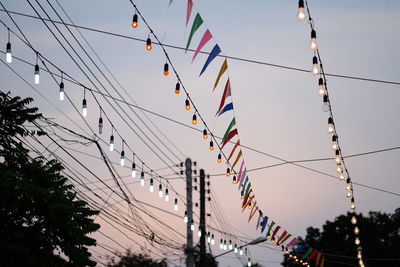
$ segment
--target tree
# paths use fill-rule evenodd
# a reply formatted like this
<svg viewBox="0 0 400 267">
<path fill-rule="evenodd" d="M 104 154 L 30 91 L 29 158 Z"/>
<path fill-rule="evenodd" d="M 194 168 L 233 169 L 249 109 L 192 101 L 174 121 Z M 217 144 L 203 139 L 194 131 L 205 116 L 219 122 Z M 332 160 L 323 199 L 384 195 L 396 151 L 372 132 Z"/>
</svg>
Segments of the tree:
<svg viewBox="0 0 400 267">
<path fill-rule="evenodd" d="M 117 256 L 119 259 L 118 263 L 115 257 L 112 257 L 107 265 L 109 267 L 167 267 L 167 264 L 164 258 L 161 261 L 153 260 L 148 254 L 144 253 L 135 254 L 130 250 L 128 249 L 125 253 L 126 254 L 117 253 Z"/>
<path fill-rule="evenodd" d="M 372 267 L 378 267 L 382 266 L 389 267 L 398 267 L 400 264 L 399 254 L 400 256 L 400 207 L 392 214 L 370 211 L 366 217 L 361 214 L 356 215 L 360 232 L 359 237 L 361 241 L 365 263 L 365 266 Z M 324 253 L 326 261 L 325 266 L 342 266 L 357 265 L 358 261 L 356 257 L 357 251 L 357 246 L 354 241 L 355 240 L 354 227 L 351 223 L 352 212 L 347 214 L 339 216 L 332 222 L 328 221 L 324 224 L 322 233 L 318 228 L 309 227 L 304 241 L 310 246 Z M 282 265 L 286 267 L 297 266 L 289 258 L 286 254 Z M 299 255 L 305 254 L 303 250 Z"/>
<path fill-rule="evenodd" d="M 41 131 L 36 132 L 26 130 L 24 123 L 29 122 L 34 123 L 41 115 L 36 108 L 26 107 L 34 100 L 30 98 L 22 99 L 0 91 L 0 247 L 1 266 L 93 266 L 97 264 L 90 259 L 91 255 L 88 251 L 87 246 L 94 246 L 97 242 L 86 235 L 100 228 L 90 217 L 99 213 L 89 208 L 86 202 L 77 199 L 73 186 L 67 183 L 67 179 L 61 174 L 63 168 L 61 164 L 54 160 L 47 161 L 42 157 L 32 158 L 29 154 L 29 150 L 21 143 L 26 136 L 43 135 Z"/>
</svg>

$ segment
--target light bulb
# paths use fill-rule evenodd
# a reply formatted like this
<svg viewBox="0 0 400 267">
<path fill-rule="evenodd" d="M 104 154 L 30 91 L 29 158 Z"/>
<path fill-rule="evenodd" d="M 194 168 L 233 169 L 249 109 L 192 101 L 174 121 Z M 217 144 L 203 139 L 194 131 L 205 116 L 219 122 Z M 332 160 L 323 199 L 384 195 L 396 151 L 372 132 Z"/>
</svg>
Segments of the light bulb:
<svg viewBox="0 0 400 267">
<path fill-rule="evenodd" d="M 190 103 L 188 99 L 186 99 L 185 102 L 185 108 L 186 110 L 190 110 Z"/>
<path fill-rule="evenodd" d="M 250 258 L 248 258 L 248 261 L 247 266 L 250 267 L 252 266 Z"/>
<path fill-rule="evenodd" d="M 185 224 L 186 223 L 188 222 L 188 218 L 187 211 L 185 211 L 184 220 Z"/>
<path fill-rule="evenodd" d="M 234 246 L 234 253 L 237 254 L 238 253 L 238 249 L 236 243 Z"/>
<path fill-rule="evenodd" d="M 311 32 L 311 34 L 310 47 L 312 51 L 316 51 L 318 47 L 317 43 L 316 32 L 314 29 Z"/>
<path fill-rule="evenodd" d="M 323 103 L 322 108 L 323 112 L 326 112 L 330 111 L 330 104 L 328 100 L 329 100 L 328 97 L 328 95 L 324 95 L 323 98 Z"/>
<path fill-rule="evenodd" d="M 178 211 L 178 200 L 179 199 L 175 198 L 174 205 L 174 210 L 177 211 Z"/>
<path fill-rule="evenodd" d="M 236 174 L 235 176 L 234 174 L 232 181 L 233 184 L 236 184 L 237 182 Z"/>
<path fill-rule="evenodd" d="M 344 180 L 344 178 L 345 178 L 343 174 L 340 174 L 339 177 L 340 180 Z"/>
<path fill-rule="evenodd" d="M 349 199 L 352 195 L 351 190 L 349 190 L 348 192 L 347 190 L 347 195 L 346 195 Z"/>
<path fill-rule="evenodd" d="M 149 183 L 150 187 L 149 188 L 150 192 L 154 192 L 154 189 L 153 178 L 150 179 L 150 185 Z"/>
<path fill-rule="evenodd" d="M 190 225 L 191 231 L 194 231 L 194 223 L 192 219 L 191 223 L 191 227 Z"/>
<path fill-rule="evenodd" d="M 39 68 L 38 64 L 35 65 L 34 78 L 34 82 L 35 84 L 39 84 L 40 79 L 39 72 Z"/>
<path fill-rule="evenodd" d="M 342 169 L 341 165 L 338 165 L 336 170 L 338 174 L 342 174 L 343 173 L 343 169 Z"/>
<path fill-rule="evenodd" d="M 351 190 L 351 179 L 349 178 L 347 178 L 346 183 L 347 183 L 346 186 L 346 190 L 349 191 Z"/>
<path fill-rule="evenodd" d="M 341 159 L 340 150 L 336 150 L 335 153 L 335 161 L 337 165 L 341 164 Z"/>
<path fill-rule="evenodd" d="M 351 209 L 355 210 L 356 206 L 355 207 L 354 197 L 352 197 L 351 200 Z"/>
<path fill-rule="evenodd" d="M 356 245 L 360 245 L 360 243 L 361 243 L 359 238 L 357 237 L 356 236 L 355 243 Z"/>
<path fill-rule="evenodd" d="M 125 160 L 125 155 L 124 150 L 121 151 L 120 160 L 120 165 L 123 166 L 124 166 Z"/>
<path fill-rule="evenodd" d="M 241 255 L 242 257 L 243 253 L 243 249 L 241 247 L 239 250 L 239 255 Z"/>
<path fill-rule="evenodd" d="M 229 177 L 230 175 L 230 168 L 227 168 L 226 172 L 226 176 Z"/>
<path fill-rule="evenodd" d="M 223 240 L 221 238 L 220 242 L 220 246 L 219 244 L 220 249 L 223 249 Z"/>
<path fill-rule="evenodd" d="M 179 94 L 180 92 L 180 85 L 178 81 L 176 84 L 175 90 L 175 94 Z"/>
<path fill-rule="evenodd" d="M 357 257 L 359 260 L 362 259 L 362 253 L 363 252 L 359 251 L 358 250 Z"/>
<path fill-rule="evenodd" d="M 195 125 L 197 124 L 197 117 L 195 113 L 192 118 L 192 124 Z"/>
<path fill-rule="evenodd" d="M 328 120 L 328 133 L 331 134 L 334 132 L 334 123 L 332 117 L 329 117 Z"/>
<path fill-rule="evenodd" d="M 198 237 L 201 237 L 202 233 L 199 225 L 198 232 Z"/>
<path fill-rule="evenodd" d="M 211 243 L 211 236 L 209 231 L 207 234 L 207 243 Z"/>
<path fill-rule="evenodd" d="M 319 78 L 318 89 L 318 93 L 321 97 L 325 95 L 326 93 L 325 91 L 323 78 Z"/>
<path fill-rule="evenodd" d="M 228 246 L 229 250 L 230 250 L 234 249 L 233 248 L 232 242 L 233 241 L 229 240 L 229 248 Z"/>
<path fill-rule="evenodd" d="M 86 99 L 83 99 L 82 104 L 82 111 L 83 117 L 86 117 L 87 115 L 87 103 Z"/>
<path fill-rule="evenodd" d="M 214 245 L 215 243 L 214 234 L 212 234 L 211 237 L 211 245 Z"/>
<path fill-rule="evenodd" d="M 147 38 L 146 43 L 146 50 L 150 51 L 152 49 L 152 45 L 151 40 L 150 38 Z"/>
<path fill-rule="evenodd" d="M 159 186 L 159 197 L 162 198 L 163 196 L 163 191 L 161 183 Z"/>
<path fill-rule="evenodd" d="M 209 148 L 211 151 L 215 149 L 214 148 L 213 141 L 210 141 L 210 145 Z"/>
<path fill-rule="evenodd" d="M 311 73 L 315 76 L 320 74 L 320 72 L 318 64 L 318 58 L 315 56 L 314 55 L 312 62 L 312 66 Z"/>
<path fill-rule="evenodd" d="M 338 139 L 337 135 L 333 135 L 332 138 L 332 150 L 336 150 L 338 149 L 338 145 L 337 140 Z"/>
<path fill-rule="evenodd" d="M 143 186 L 144 186 L 144 173 L 142 170 L 140 180 L 140 185 Z"/>
<path fill-rule="evenodd" d="M 354 229 L 354 234 L 358 235 L 360 231 L 358 227 L 356 226 Z"/>
<path fill-rule="evenodd" d="M 306 16 L 304 8 L 304 0 L 299 0 L 298 9 L 297 15 L 297 19 L 301 22 L 303 22 L 305 20 Z"/>
<path fill-rule="evenodd" d="M 203 132 L 203 139 L 207 139 L 208 138 L 208 134 L 206 129 L 204 129 Z"/>
<path fill-rule="evenodd" d="M 98 126 L 99 130 L 99 134 L 102 134 L 103 124 L 103 119 L 101 116 L 99 119 Z"/>
<path fill-rule="evenodd" d="M 165 199 L 167 203 L 169 200 L 169 192 L 167 187 L 165 190 Z"/>
<path fill-rule="evenodd" d="M 163 74 L 166 76 L 168 76 L 169 72 L 169 67 L 168 63 L 165 63 L 164 68 Z"/>
<path fill-rule="evenodd" d="M 138 26 L 138 18 L 137 14 L 134 14 L 133 16 L 132 23 L 131 24 L 132 28 L 137 28 Z"/>
<path fill-rule="evenodd" d="M 351 222 L 354 226 L 357 222 L 357 220 L 355 216 L 352 216 L 351 221 Z"/>
<path fill-rule="evenodd" d="M 59 86 L 59 99 L 60 101 L 64 101 L 65 92 L 64 89 L 64 84 L 62 81 Z"/>
<path fill-rule="evenodd" d="M 218 154 L 217 161 L 219 163 L 223 162 L 222 161 L 222 157 L 221 154 Z"/>
<path fill-rule="evenodd" d="M 132 163 L 131 174 L 132 178 L 135 178 L 136 176 L 136 165 L 133 161 Z"/>
<path fill-rule="evenodd" d="M 110 147 L 110 151 L 113 151 L 114 149 L 114 137 L 112 134 L 110 137 L 110 143 L 109 141 Z"/>
<path fill-rule="evenodd" d="M 12 57 L 11 44 L 9 41 L 6 45 L 6 62 L 8 63 L 12 63 Z"/>
<path fill-rule="evenodd" d="M 227 247 L 226 240 L 224 240 L 223 250 L 227 250 Z"/>
</svg>

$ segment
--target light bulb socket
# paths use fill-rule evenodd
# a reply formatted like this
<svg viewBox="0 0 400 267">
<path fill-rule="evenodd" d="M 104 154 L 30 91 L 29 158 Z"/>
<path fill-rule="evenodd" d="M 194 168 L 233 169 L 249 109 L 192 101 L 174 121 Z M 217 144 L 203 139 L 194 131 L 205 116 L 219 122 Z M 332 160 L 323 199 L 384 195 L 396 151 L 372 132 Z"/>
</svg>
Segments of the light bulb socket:
<svg viewBox="0 0 400 267">
<path fill-rule="evenodd" d="M 35 74 L 39 74 L 39 66 L 37 63 L 35 66 Z"/>
<path fill-rule="evenodd" d="M 313 56 L 313 61 L 312 59 L 313 64 L 318 64 L 318 58 L 315 56 Z"/>
<path fill-rule="evenodd" d="M 332 138 L 332 142 L 336 142 L 337 140 L 337 135 L 333 135 Z"/>
<path fill-rule="evenodd" d="M 316 38 L 316 31 L 313 29 L 311 32 L 311 38 L 314 39 Z"/>
<path fill-rule="evenodd" d="M 324 83 L 323 78 L 319 78 L 319 84 L 318 82 L 319 86 L 323 86 Z"/>
<path fill-rule="evenodd" d="M 9 41 L 6 45 L 6 52 L 9 53 L 11 52 L 11 44 Z"/>
<path fill-rule="evenodd" d="M 110 143 L 113 144 L 114 144 L 114 137 L 112 134 L 110 137 Z"/>
<path fill-rule="evenodd" d="M 103 126 L 103 119 L 101 116 L 99 119 L 99 127 L 100 125 Z"/>
<path fill-rule="evenodd" d="M 298 5 L 299 8 L 304 8 L 304 0 L 299 0 Z"/>
<path fill-rule="evenodd" d="M 150 37 L 148 37 L 146 41 L 146 49 L 150 51 L 152 48 L 152 43 Z"/>
<path fill-rule="evenodd" d="M 328 119 L 328 124 L 333 124 L 333 119 L 334 118 L 330 117 Z"/>
<path fill-rule="evenodd" d="M 328 101 L 328 96 L 326 95 L 324 95 L 323 100 L 324 103 L 327 103 Z"/>
<path fill-rule="evenodd" d="M 135 170 L 136 169 L 136 165 L 133 161 L 132 166 L 132 170 Z"/>
<path fill-rule="evenodd" d="M 167 196 L 169 193 L 169 192 L 168 188 L 166 188 L 165 193 Z"/>
<path fill-rule="evenodd" d="M 164 68 L 164 74 L 165 72 L 168 73 L 169 71 L 169 67 L 168 63 L 165 63 Z"/>
<path fill-rule="evenodd" d="M 159 187 L 159 191 L 162 191 L 162 184 L 160 184 Z"/>
<path fill-rule="evenodd" d="M 352 197 L 351 200 L 352 203 L 354 203 L 354 197 Z"/>
<path fill-rule="evenodd" d="M 335 155 L 338 156 L 340 155 L 340 152 L 338 148 L 335 152 Z"/>
<path fill-rule="evenodd" d="M 132 23 L 135 23 L 135 26 L 137 26 L 138 19 L 138 15 L 136 14 L 133 15 Z"/>
<path fill-rule="evenodd" d="M 83 99 L 82 104 L 83 107 L 87 107 L 87 103 L 86 99 Z"/>
<path fill-rule="evenodd" d="M 150 181 L 150 185 L 153 185 L 153 178 L 151 178 Z"/>
<path fill-rule="evenodd" d="M 141 175 L 141 179 L 144 179 L 144 172 L 142 170 Z"/>
<path fill-rule="evenodd" d="M 185 106 L 190 106 L 190 103 L 188 99 L 186 99 L 185 102 Z"/>
<path fill-rule="evenodd" d="M 60 90 L 64 90 L 64 83 L 62 82 L 60 82 L 60 86 L 59 84 L 60 88 Z"/>
<path fill-rule="evenodd" d="M 121 158 L 124 158 L 125 157 L 125 153 L 123 149 L 121 152 Z"/>
</svg>

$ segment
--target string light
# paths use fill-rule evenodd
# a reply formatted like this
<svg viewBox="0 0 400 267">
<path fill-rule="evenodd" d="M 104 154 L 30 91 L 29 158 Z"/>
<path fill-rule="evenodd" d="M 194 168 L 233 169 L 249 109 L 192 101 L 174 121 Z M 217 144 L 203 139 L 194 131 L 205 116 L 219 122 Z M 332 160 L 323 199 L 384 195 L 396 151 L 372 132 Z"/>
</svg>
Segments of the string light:
<svg viewBox="0 0 400 267">
<path fill-rule="evenodd" d="M 85 97 L 86 93 L 86 88 L 84 88 L 84 98 L 82 102 L 82 111 L 83 117 L 86 117 L 87 115 L 87 102 Z"/>
<path fill-rule="evenodd" d="M 103 126 L 102 110 L 101 108 L 100 111 L 100 115 L 98 123 L 98 126 L 99 134 L 102 134 Z"/>
<path fill-rule="evenodd" d="M 321 97 L 325 95 L 326 93 L 324 86 L 324 83 L 323 78 L 319 78 L 318 87 L 318 92 Z"/>
<path fill-rule="evenodd" d="M 226 240 L 224 240 L 223 250 L 227 250 L 227 247 Z"/>
<path fill-rule="evenodd" d="M 214 234 L 212 234 L 211 237 L 211 245 L 214 245 L 215 243 Z"/>
<path fill-rule="evenodd" d="M 197 124 L 197 117 L 195 113 L 192 118 L 192 124 L 195 125 Z"/>
<path fill-rule="evenodd" d="M 154 184 L 152 170 L 151 172 L 151 177 L 149 185 L 149 189 L 151 193 L 154 192 Z"/>
<path fill-rule="evenodd" d="M 334 124 L 332 117 L 329 117 L 328 120 L 328 133 L 331 134 L 334 132 L 334 127 L 333 122 Z"/>
<path fill-rule="evenodd" d="M 342 169 L 341 165 L 338 165 L 336 170 L 339 175 L 343 173 L 343 167 Z"/>
<path fill-rule="evenodd" d="M 124 166 L 125 160 L 124 144 L 124 140 L 122 143 L 122 148 L 120 156 L 120 165 L 123 166 Z"/>
<path fill-rule="evenodd" d="M 219 246 L 222 251 L 223 248 L 223 241 L 221 237 L 220 241 L 220 245 Z"/>
<path fill-rule="evenodd" d="M 190 103 L 188 99 L 186 99 L 185 102 L 185 108 L 186 110 L 190 110 L 191 106 L 190 108 Z"/>
<path fill-rule="evenodd" d="M 332 138 L 332 150 L 336 150 L 338 149 L 338 145 L 337 140 L 338 139 L 337 135 L 333 135 Z"/>
<path fill-rule="evenodd" d="M 8 31 L 8 41 L 6 45 L 6 62 L 8 63 L 12 63 L 12 53 L 11 49 L 10 36 L 10 29 L 8 28 L 7 27 Z"/>
<path fill-rule="evenodd" d="M 174 205 L 174 210 L 177 211 L 178 211 L 178 200 L 179 199 L 175 198 Z"/>
<path fill-rule="evenodd" d="M 351 209 L 354 210 L 355 210 L 356 206 L 355 207 L 354 197 L 352 197 L 351 200 Z"/>
<path fill-rule="evenodd" d="M 162 185 L 161 183 L 159 186 L 159 192 L 158 190 L 159 196 L 161 199 L 163 196 L 163 192 Z"/>
<path fill-rule="evenodd" d="M 148 37 L 146 41 L 146 50 L 148 50 L 148 51 L 152 50 L 152 43 L 150 37 Z"/>
<path fill-rule="evenodd" d="M 207 139 L 208 138 L 208 134 L 206 129 L 204 129 L 203 132 L 203 139 Z"/>
<path fill-rule="evenodd" d="M 59 85 L 59 99 L 60 101 L 64 101 L 65 92 L 64 88 L 63 77 L 63 72 L 61 72 L 61 81 Z"/>
<path fill-rule="evenodd" d="M 132 23 L 131 24 L 132 28 L 137 28 L 138 26 L 138 17 L 136 13 L 133 15 Z"/>
<path fill-rule="evenodd" d="M 217 158 L 217 162 L 220 163 L 222 162 L 222 157 L 220 153 L 219 153 Z"/>
<path fill-rule="evenodd" d="M 335 161 L 337 165 L 341 164 L 341 156 L 340 151 L 338 148 L 335 152 Z"/>
<path fill-rule="evenodd" d="M 355 239 L 355 243 L 356 245 L 360 245 L 360 243 L 361 243 L 359 238 L 357 236 Z"/>
<path fill-rule="evenodd" d="M 194 231 L 194 221 L 192 218 L 191 223 L 191 227 L 190 225 L 191 231 Z"/>
<path fill-rule="evenodd" d="M 243 256 L 243 250 L 241 246 L 239 250 L 239 255 Z"/>
<path fill-rule="evenodd" d="M 226 176 L 229 177 L 230 175 L 230 168 L 228 167 L 226 171 Z"/>
<path fill-rule="evenodd" d="M 176 84 L 175 90 L 175 94 L 179 94 L 180 92 L 180 84 L 178 81 Z"/>
<path fill-rule="evenodd" d="M 200 226 L 198 228 L 198 237 L 201 237 L 202 234 Z"/>
<path fill-rule="evenodd" d="M 347 195 L 345 195 L 349 198 L 352 197 L 352 194 L 350 189 L 348 192 L 347 190 Z"/>
<path fill-rule="evenodd" d="M 236 175 L 234 175 L 232 181 L 233 184 L 236 184 L 237 183 L 237 179 Z"/>
<path fill-rule="evenodd" d="M 144 180 L 144 175 L 143 166 L 143 162 L 142 164 L 142 168 L 140 180 L 140 185 L 143 187 L 145 183 Z"/>
<path fill-rule="evenodd" d="M 214 146 L 213 141 L 210 141 L 210 144 L 209 148 L 211 151 L 214 150 Z"/>
<path fill-rule="evenodd" d="M 299 0 L 298 5 L 297 19 L 301 22 L 303 22 L 305 20 L 306 16 L 304 8 L 304 0 Z"/>
<path fill-rule="evenodd" d="M 112 133 L 110 137 L 110 142 L 109 143 L 110 147 L 109 145 L 110 151 L 111 153 L 114 149 L 114 140 L 113 131 L 113 127 L 112 129 Z"/>
<path fill-rule="evenodd" d="M 247 266 L 250 267 L 252 266 L 251 260 L 252 259 L 248 258 Z"/>
<path fill-rule="evenodd" d="M 207 234 L 207 243 L 209 243 L 210 245 L 211 241 L 211 236 L 209 231 Z"/>
<path fill-rule="evenodd" d="M 314 76 L 319 75 L 320 73 L 320 72 L 318 64 L 318 58 L 315 56 L 314 55 L 312 62 L 312 67 L 311 71 Z"/>
<path fill-rule="evenodd" d="M 237 254 L 238 252 L 237 244 L 235 244 L 234 247 L 234 253 Z"/>
<path fill-rule="evenodd" d="M 351 219 L 351 223 L 354 225 L 357 224 L 357 220 L 355 216 L 353 215 Z"/>
<path fill-rule="evenodd" d="M 135 178 L 136 176 L 136 165 L 134 160 L 135 158 L 135 153 L 133 153 L 132 163 L 131 174 L 132 178 Z"/>
<path fill-rule="evenodd" d="M 356 226 L 354 229 L 354 234 L 358 235 L 360 231 L 358 227 Z"/>
<path fill-rule="evenodd" d="M 325 112 L 328 112 L 330 109 L 330 105 L 328 100 L 329 100 L 327 95 L 324 95 L 323 100 L 322 110 Z"/>
<path fill-rule="evenodd" d="M 165 198 L 166 202 L 169 202 L 169 191 L 167 187 L 165 190 Z"/>
<path fill-rule="evenodd" d="M 312 28 L 311 34 L 310 47 L 312 51 L 316 51 L 318 47 L 317 42 L 316 31 L 313 29 Z"/>
<path fill-rule="evenodd" d="M 164 69 L 163 74 L 166 76 L 168 76 L 169 72 L 169 67 L 168 63 L 165 63 L 164 65 Z"/>
<path fill-rule="evenodd" d="M 232 242 L 233 241 L 229 240 L 229 248 L 228 246 L 229 250 L 230 250 L 234 249 L 233 248 Z"/>
<path fill-rule="evenodd" d="M 345 178 L 343 174 L 340 174 L 339 177 L 340 180 L 344 180 Z"/>
<path fill-rule="evenodd" d="M 35 84 L 39 84 L 40 78 L 39 70 L 38 59 L 38 53 L 36 53 L 36 62 L 34 70 L 35 70 L 34 73 L 34 82 Z"/>
</svg>

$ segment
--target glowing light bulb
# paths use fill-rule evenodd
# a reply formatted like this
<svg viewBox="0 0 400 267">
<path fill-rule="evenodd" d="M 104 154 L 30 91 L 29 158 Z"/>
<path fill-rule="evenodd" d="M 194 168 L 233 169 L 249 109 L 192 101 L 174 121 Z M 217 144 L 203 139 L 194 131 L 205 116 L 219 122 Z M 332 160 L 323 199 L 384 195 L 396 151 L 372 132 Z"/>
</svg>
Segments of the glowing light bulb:
<svg viewBox="0 0 400 267">
<path fill-rule="evenodd" d="M 239 250 L 239 255 L 241 255 L 242 257 L 243 253 L 243 249 L 241 247 Z"/>
<path fill-rule="evenodd" d="M 6 45 L 6 62 L 8 63 L 12 63 L 12 57 L 11 44 L 9 41 Z"/>
<path fill-rule="evenodd" d="M 178 200 L 179 199 L 175 198 L 174 205 L 174 210 L 177 211 L 178 211 Z"/>
<path fill-rule="evenodd" d="M 168 76 L 169 72 L 169 67 L 168 63 L 165 63 L 164 68 L 163 74 L 166 76 Z"/>
<path fill-rule="evenodd" d="M 188 218 L 187 211 L 185 211 L 184 218 L 184 222 L 187 223 L 188 222 Z"/>
<path fill-rule="evenodd" d="M 355 243 L 356 245 L 360 245 L 360 243 L 361 243 L 359 238 L 357 237 L 356 236 Z"/>
<path fill-rule="evenodd" d="M 222 251 L 223 247 L 223 240 L 221 238 L 220 243 L 220 245 L 219 246 Z"/>
<path fill-rule="evenodd" d="M 120 165 L 123 166 L 124 166 L 125 160 L 125 154 L 124 150 L 122 150 L 120 156 Z"/>
<path fill-rule="evenodd" d="M 39 84 L 40 78 L 39 72 L 39 68 L 38 64 L 35 65 L 34 78 L 34 82 L 35 84 Z"/>
<path fill-rule="evenodd" d="M 203 132 L 203 139 L 207 139 L 208 138 L 208 134 L 206 129 L 204 129 Z"/>
<path fill-rule="evenodd" d="M 230 239 L 229 241 L 229 245 L 228 249 L 231 250 L 233 249 L 232 241 Z"/>
<path fill-rule="evenodd" d="M 235 244 L 234 247 L 234 253 L 237 254 L 238 252 L 237 244 Z"/>
<path fill-rule="evenodd" d="M 236 184 L 237 183 L 237 179 L 236 175 L 234 175 L 232 181 L 233 184 Z"/>
<path fill-rule="evenodd" d="M 298 5 L 297 19 L 301 22 L 303 22 L 305 20 L 306 16 L 304 8 L 304 0 L 299 0 Z"/>
<path fill-rule="evenodd" d="M 323 103 L 322 108 L 323 112 L 328 112 L 330 109 L 330 105 L 329 100 L 327 95 L 324 95 L 323 98 Z"/>
<path fill-rule="evenodd" d="M 163 196 L 163 191 L 161 183 L 159 186 L 159 189 L 158 194 L 159 192 L 159 197 L 162 198 Z"/>
<path fill-rule="evenodd" d="M 150 51 L 151 49 L 152 51 L 152 43 L 150 38 L 151 37 L 147 38 L 146 43 L 146 50 Z"/>
<path fill-rule="evenodd" d="M 332 138 L 332 146 L 331 146 L 334 151 L 338 149 L 338 145 L 337 140 L 338 139 L 337 135 L 333 135 Z"/>
<path fill-rule="evenodd" d="M 355 207 L 354 197 L 352 197 L 351 200 L 351 209 L 355 210 L 356 206 Z"/>
<path fill-rule="evenodd" d="M 325 91 L 323 78 L 319 78 L 318 89 L 318 93 L 321 97 L 325 95 L 326 93 Z"/>
<path fill-rule="evenodd" d="M 201 237 L 202 233 L 199 225 L 198 232 L 198 237 Z"/>
<path fill-rule="evenodd" d="M 138 26 L 138 18 L 137 14 L 134 14 L 133 16 L 132 23 L 131 24 L 132 28 L 137 28 Z"/>
<path fill-rule="evenodd" d="M 214 149 L 213 141 L 210 141 L 210 145 L 209 149 L 211 150 L 215 150 Z"/>
<path fill-rule="evenodd" d="M 311 34 L 310 47 L 312 51 L 316 51 L 318 47 L 317 42 L 316 31 L 313 29 L 311 32 Z"/>
<path fill-rule="evenodd" d="M 247 266 L 249 267 L 253 266 L 252 265 L 250 258 L 248 258 Z"/>
<path fill-rule="evenodd" d="M 194 231 L 194 222 L 192 218 L 190 229 L 191 227 L 191 231 Z"/>
<path fill-rule="evenodd" d="M 102 134 L 103 126 L 103 119 L 104 118 L 100 117 L 98 123 L 99 134 Z"/>
<path fill-rule="evenodd" d="M 358 235 L 360 231 L 358 227 L 356 226 L 354 229 L 354 234 Z"/>
<path fill-rule="evenodd" d="M 131 174 L 132 178 L 135 178 L 136 176 L 136 165 L 133 161 L 132 163 Z"/>
<path fill-rule="evenodd" d="M 338 165 L 336 170 L 339 175 L 343 173 L 343 167 L 342 169 L 341 165 Z"/>
<path fill-rule="evenodd" d="M 143 186 L 144 186 L 145 182 L 144 184 L 144 173 L 142 170 L 140 180 L 140 185 Z"/>
<path fill-rule="evenodd" d="M 351 221 L 351 222 L 354 226 L 357 222 L 357 220 L 355 216 L 352 216 Z"/>
<path fill-rule="evenodd" d="M 180 85 L 178 81 L 176 84 L 175 90 L 175 94 L 179 94 L 180 92 Z"/>
<path fill-rule="evenodd" d="M 227 168 L 226 172 L 226 176 L 229 177 L 230 175 L 230 168 Z"/>
<path fill-rule="evenodd" d="M 226 240 L 224 240 L 223 250 L 225 250 L 226 252 L 227 248 Z"/>
<path fill-rule="evenodd" d="M 87 103 L 86 99 L 83 99 L 82 104 L 82 111 L 83 117 L 86 117 L 87 115 Z"/>
<path fill-rule="evenodd" d="M 62 81 L 59 86 L 59 99 L 60 101 L 64 101 L 65 92 L 64 89 L 64 84 Z"/>
<path fill-rule="evenodd" d="M 340 174 L 339 177 L 340 180 L 344 180 L 345 178 L 343 174 Z"/>
<path fill-rule="evenodd" d="M 318 64 L 318 58 L 315 56 L 314 55 L 312 62 L 312 66 L 311 73 L 315 76 L 320 74 L 320 72 Z"/>
<path fill-rule="evenodd" d="M 215 243 L 214 234 L 212 234 L 211 237 L 211 245 L 214 245 Z"/>
<path fill-rule="evenodd" d="M 207 243 L 209 243 L 210 245 L 211 241 L 211 236 L 209 231 L 207 234 Z"/>
<path fill-rule="evenodd" d="M 357 256 L 357 257 L 359 260 L 362 259 L 362 255 L 361 251 L 358 251 Z"/>
<path fill-rule="evenodd" d="M 149 183 L 150 187 L 149 188 L 150 192 L 154 192 L 154 187 L 153 178 L 150 179 L 150 185 Z"/>
<path fill-rule="evenodd" d="M 185 102 L 185 108 L 186 110 L 190 110 L 190 103 L 188 99 L 186 99 Z"/>
<path fill-rule="evenodd" d="M 340 150 L 336 150 L 335 153 L 335 161 L 337 165 L 341 164 L 341 159 Z"/>
<path fill-rule="evenodd" d="M 195 113 L 192 118 L 192 123 L 193 125 L 197 124 L 197 117 Z"/>
<path fill-rule="evenodd" d="M 331 134 L 334 132 L 334 123 L 332 117 L 329 117 L 328 120 L 328 133 Z"/>
<path fill-rule="evenodd" d="M 167 203 L 169 200 L 169 191 L 167 187 L 165 190 L 165 199 Z"/>
<path fill-rule="evenodd" d="M 217 161 L 219 163 L 223 162 L 222 161 L 222 157 L 221 154 L 218 154 Z"/>
<path fill-rule="evenodd" d="M 348 192 L 347 190 L 347 195 L 346 195 L 349 199 L 352 195 L 351 190 L 349 190 Z"/>
<path fill-rule="evenodd" d="M 114 137 L 112 134 L 110 137 L 110 143 L 109 141 L 110 147 L 110 151 L 113 151 L 114 149 Z"/>
</svg>

